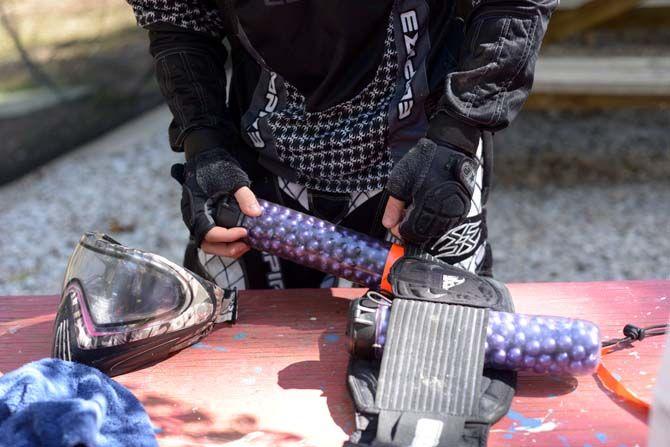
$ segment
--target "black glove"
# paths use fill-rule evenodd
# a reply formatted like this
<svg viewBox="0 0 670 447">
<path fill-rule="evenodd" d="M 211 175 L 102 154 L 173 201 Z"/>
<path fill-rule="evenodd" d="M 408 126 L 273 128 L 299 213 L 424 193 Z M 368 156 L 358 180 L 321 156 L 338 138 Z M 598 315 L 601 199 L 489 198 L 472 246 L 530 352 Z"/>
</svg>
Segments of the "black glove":
<svg viewBox="0 0 670 447">
<path fill-rule="evenodd" d="M 209 230 L 216 226 L 214 219 L 217 201 L 225 195 L 235 193 L 239 188 L 250 185 L 250 181 L 246 173 L 242 170 L 237 162 L 223 148 L 215 148 L 201 152 L 184 164 L 176 164 L 172 166 L 171 174 L 182 186 L 181 210 L 183 219 L 198 247 Z"/>
<path fill-rule="evenodd" d="M 390 195 L 406 204 L 405 216 L 400 224 L 399 231 L 404 240 L 413 244 L 421 245 L 444 235 L 447 231 L 456 226 L 467 216 L 475 184 L 478 164 L 474 158 L 445 143 L 439 145 L 431 140 L 424 138 L 399 161 L 392 170 L 387 185 Z"/>
</svg>

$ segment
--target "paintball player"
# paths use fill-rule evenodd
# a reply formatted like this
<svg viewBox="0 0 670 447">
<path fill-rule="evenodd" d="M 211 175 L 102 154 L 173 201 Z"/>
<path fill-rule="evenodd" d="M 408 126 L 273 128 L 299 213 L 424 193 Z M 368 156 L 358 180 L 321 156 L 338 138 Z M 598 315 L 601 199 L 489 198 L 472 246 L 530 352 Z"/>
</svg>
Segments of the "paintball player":
<svg viewBox="0 0 670 447">
<path fill-rule="evenodd" d="M 492 134 L 507 127 L 518 113 L 531 90 L 535 65 L 547 24 L 559 0 L 190 0 L 130 0 L 139 24 L 148 30 L 159 85 L 173 115 L 168 137 L 173 150 L 185 152 L 186 163 L 173 166 L 172 175 L 183 185 L 182 214 L 191 235 L 184 261 L 186 267 L 226 287 L 241 289 L 335 286 L 338 280 L 266 254 L 248 250 L 244 229 L 216 227 L 212 213 L 217 199 L 232 194 L 245 214 L 255 217 L 262 212 L 256 198 L 266 199 L 382 239 L 396 237 L 420 247 L 443 261 L 483 275 L 492 275 L 491 249 L 487 241 L 485 205 L 490 185 L 492 162 Z"/>
</svg>

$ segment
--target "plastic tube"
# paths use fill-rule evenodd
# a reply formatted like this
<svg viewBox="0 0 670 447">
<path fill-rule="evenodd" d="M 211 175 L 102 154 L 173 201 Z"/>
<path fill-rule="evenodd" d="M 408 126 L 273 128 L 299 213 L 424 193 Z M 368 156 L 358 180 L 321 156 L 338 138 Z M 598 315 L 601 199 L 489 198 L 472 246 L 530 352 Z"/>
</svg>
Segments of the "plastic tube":
<svg viewBox="0 0 670 447">
<path fill-rule="evenodd" d="M 399 256 L 393 248 L 398 246 L 333 224 L 328 222 L 270 202 L 258 200 L 264 212 L 258 217 L 249 217 L 241 213 L 237 205 L 225 202 L 220 205 L 217 217 L 217 224 L 228 227 L 241 226 L 248 230 L 247 242 L 252 248 L 263 251 L 314 269 L 372 288 L 379 288 L 388 266 Z"/>
<path fill-rule="evenodd" d="M 599 329 L 594 323 L 585 320 L 571 319 L 561 317 L 539 316 L 490 311 L 485 346 L 485 365 L 492 368 L 520 371 L 531 371 L 535 373 L 557 375 L 563 374 L 574 375 L 592 374 L 599 364 L 601 343 Z M 375 317 L 375 345 L 381 347 L 385 344 L 387 324 L 390 316 L 389 305 L 382 303 L 377 309 Z"/>
</svg>

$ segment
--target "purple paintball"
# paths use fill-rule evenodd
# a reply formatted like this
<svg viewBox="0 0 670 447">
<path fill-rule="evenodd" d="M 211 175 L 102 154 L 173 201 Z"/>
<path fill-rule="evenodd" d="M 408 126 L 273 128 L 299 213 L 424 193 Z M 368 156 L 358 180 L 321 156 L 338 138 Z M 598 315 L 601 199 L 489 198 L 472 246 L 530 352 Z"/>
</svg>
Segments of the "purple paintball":
<svg viewBox="0 0 670 447">
<path fill-rule="evenodd" d="M 240 225 L 248 230 L 247 241 L 252 248 L 270 253 L 301 265 L 319 270 L 364 286 L 375 288 L 379 286 L 391 245 L 360 233 L 334 225 L 326 221 L 262 200 L 258 200 L 264 212 L 260 217 L 255 218 L 244 216 Z"/>
</svg>

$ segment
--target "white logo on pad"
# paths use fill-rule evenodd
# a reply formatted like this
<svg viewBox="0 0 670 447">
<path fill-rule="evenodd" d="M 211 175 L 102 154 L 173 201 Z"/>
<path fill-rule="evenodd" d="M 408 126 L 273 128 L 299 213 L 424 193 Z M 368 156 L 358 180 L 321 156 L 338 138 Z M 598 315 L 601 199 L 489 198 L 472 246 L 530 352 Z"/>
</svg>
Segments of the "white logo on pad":
<svg viewBox="0 0 670 447">
<path fill-rule="evenodd" d="M 442 289 L 444 290 L 448 290 L 456 286 L 464 283 L 465 279 L 457 276 L 445 275 L 443 275 L 442 282 Z"/>
<path fill-rule="evenodd" d="M 444 425 L 442 421 L 424 418 L 418 420 L 415 431 L 415 434 L 410 447 L 437 447 L 439 444 L 440 438 Z"/>
<path fill-rule="evenodd" d="M 403 120 L 411 114 L 414 104 L 414 94 L 412 88 L 412 81 L 416 72 L 414 65 L 414 58 L 416 55 L 416 46 L 419 35 L 419 27 L 418 18 L 415 10 L 411 10 L 400 14 L 406 53 L 406 58 L 403 70 L 405 81 L 405 92 L 398 105 L 399 120 Z"/>
</svg>

